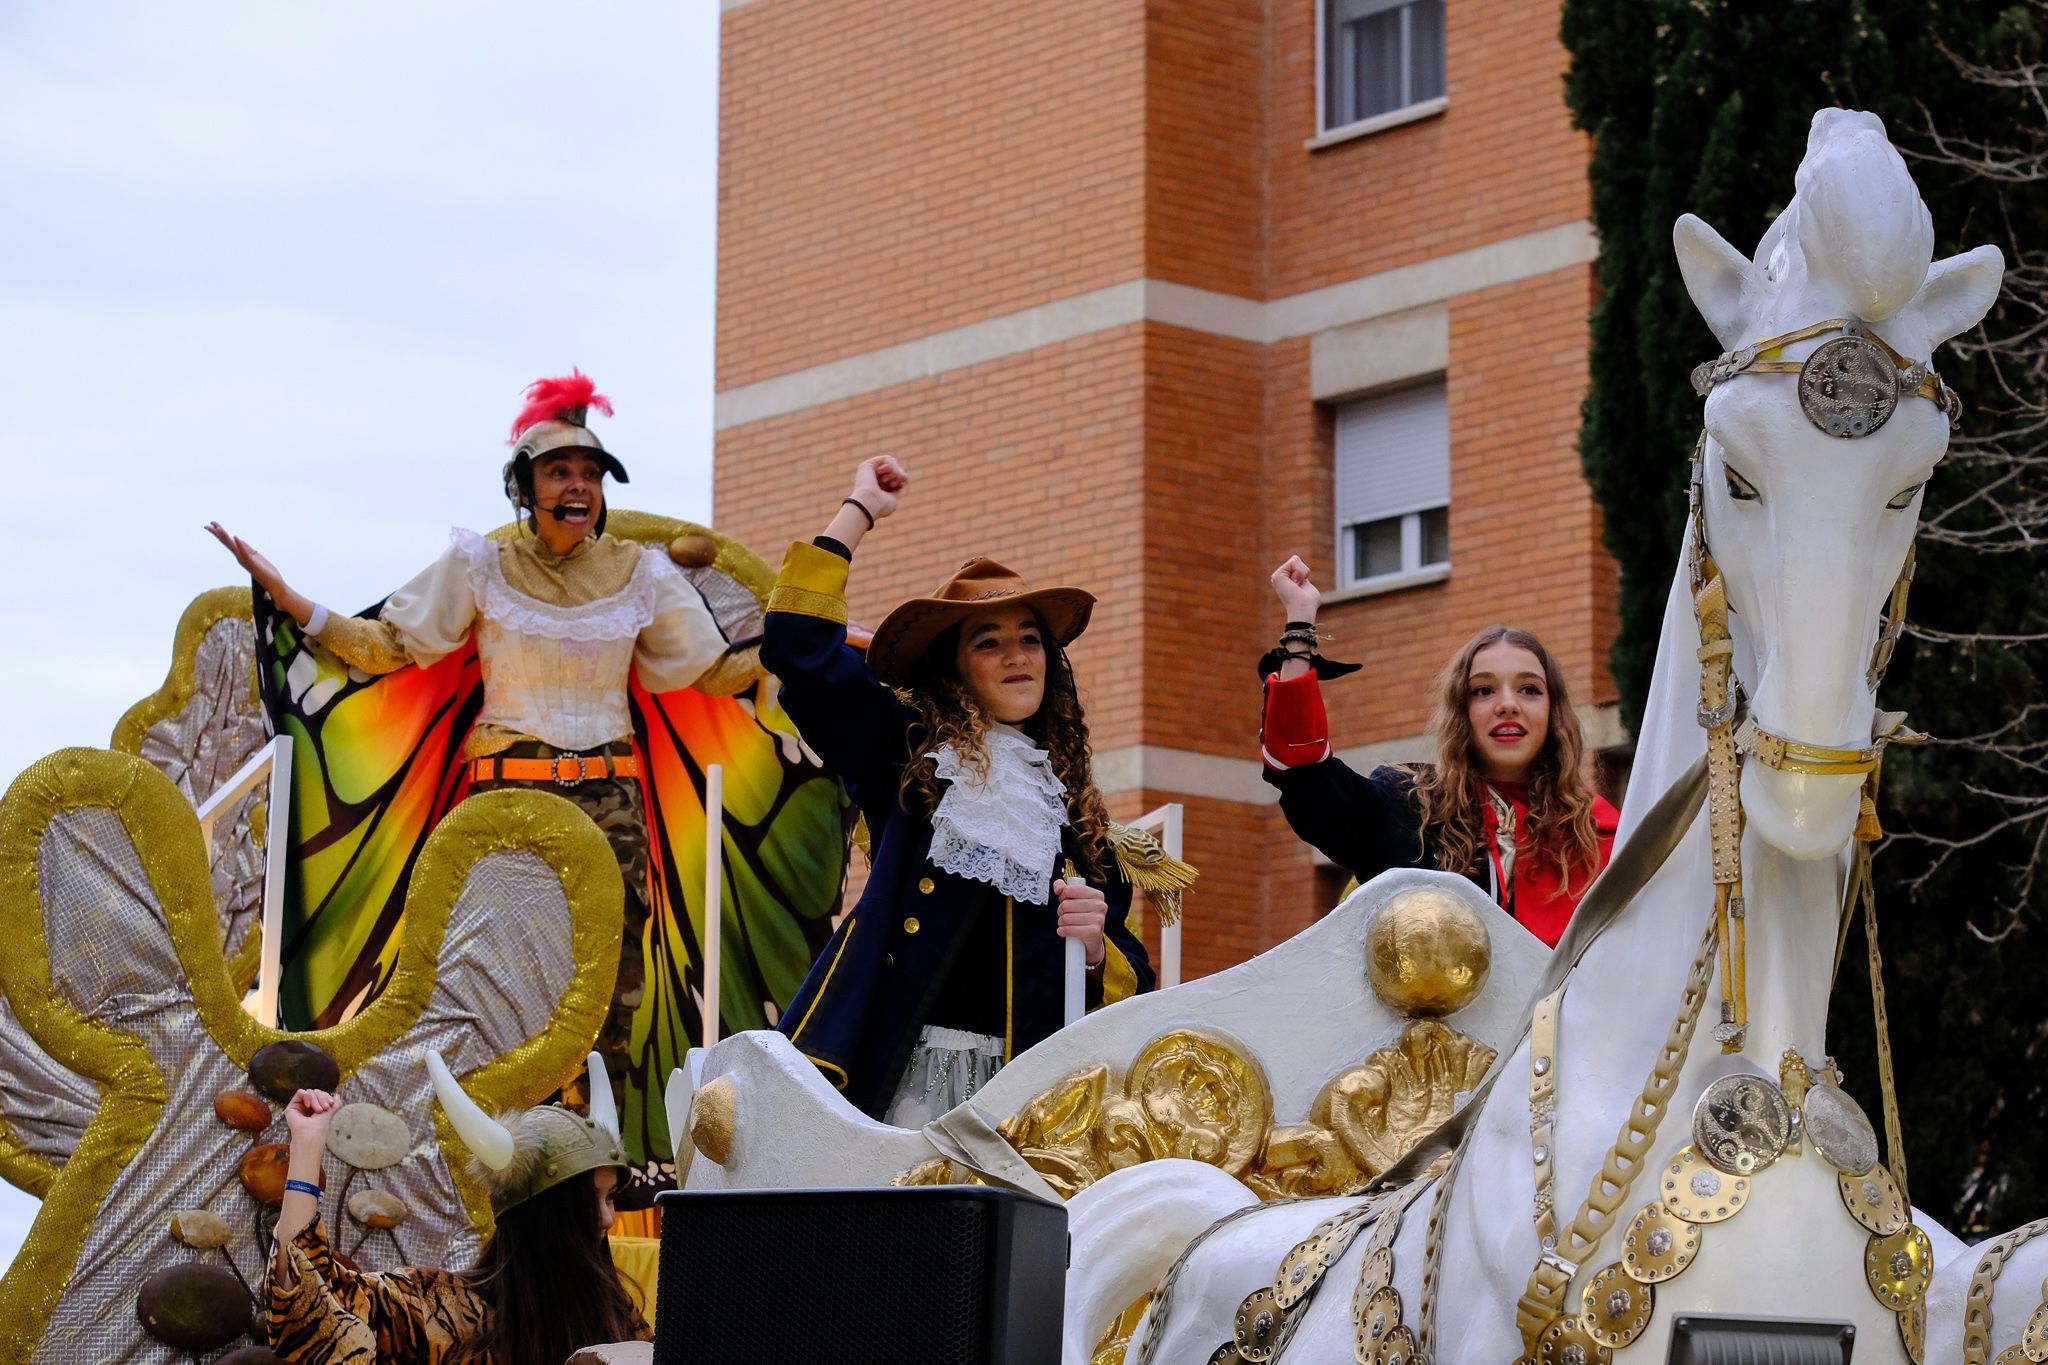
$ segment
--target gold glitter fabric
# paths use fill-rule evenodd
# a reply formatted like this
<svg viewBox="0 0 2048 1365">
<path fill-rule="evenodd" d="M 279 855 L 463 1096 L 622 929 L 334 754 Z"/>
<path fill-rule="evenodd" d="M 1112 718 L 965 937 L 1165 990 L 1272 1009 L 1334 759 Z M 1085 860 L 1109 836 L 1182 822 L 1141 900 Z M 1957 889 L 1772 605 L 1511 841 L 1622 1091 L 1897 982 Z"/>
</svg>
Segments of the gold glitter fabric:
<svg viewBox="0 0 2048 1365">
<path fill-rule="evenodd" d="M 185 610 L 175 633 L 171 666 L 163 687 L 128 711 L 116 727 L 110 747 L 142 757 L 167 776 L 195 807 L 207 799 L 271 738 L 256 686 L 254 636 L 249 589 L 231 588 L 205 592 Z M 264 866 L 262 828 L 266 798 L 260 790 L 242 799 L 217 819 L 210 853 L 214 898 L 229 956 L 236 957 L 249 943 L 260 923 Z"/>
<path fill-rule="evenodd" d="M 226 1249 L 247 1276 L 257 1275 L 256 1214 L 235 1173 L 252 1140 L 215 1119 L 211 1100 L 221 1089 L 245 1086 L 248 1061 L 261 1044 L 283 1036 L 243 1014 L 221 953 L 192 806 L 155 768 L 126 755 L 72 749 L 37 763 L 0 802 L 0 858 L 18 873 L 0 880 L 0 985 L 23 1030 L 48 1061 L 98 1090 L 97 1109 L 50 1186 L 42 1214 L 0 1288 L 0 1360 L 185 1361 L 187 1357 L 145 1336 L 134 1312 L 135 1287 L 154 1270 L 199 1256 L 167 1236 L 170 1213 L 200 1207 L 222 1214 L 236 1233 Z M 448 1172 L 464 1163 L 459 1142 L 439 1140 L 419 1056 L 423 1045 L 439 1045 L 486 1107 L 534 1102 L 569 1074 L 602 1020 L 611 980 L 620 921 L 617 871 L 603 838 L 561 799 L 539 793 L 492 793 L 462 804 L 423 849 L 407 904 L 408 936 L 389 989 L 351 1022 L 310 1037 L 337 1059 L 345 1097 L 378 1101 L 411 1126 L 416 1138 L 403 1161 L 354 1182 L 398 1194 L 410 1211 L 397 1236 L 381 1232 L 353 1250 L 366 1269 L 453 1261 L 449 1248 L 473 1250 L 478 1229 Z M 33 1082 L 8 1062 L 0 1095 L 11 1099 Z M 334 1161 L 327 1176 L 337 1204 L 348 1169 Z"/>
</svg>

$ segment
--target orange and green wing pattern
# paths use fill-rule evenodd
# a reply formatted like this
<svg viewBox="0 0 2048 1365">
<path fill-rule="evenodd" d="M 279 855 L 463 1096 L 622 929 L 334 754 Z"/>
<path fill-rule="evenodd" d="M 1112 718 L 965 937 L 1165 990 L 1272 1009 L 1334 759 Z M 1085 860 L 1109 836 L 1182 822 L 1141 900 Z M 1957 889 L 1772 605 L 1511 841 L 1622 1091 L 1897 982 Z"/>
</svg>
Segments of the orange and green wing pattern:
<svg viewBox="0 0 2048 1365">
<path fill-rule="evenodd" d="M 700 1038 L 704 979 L 705 769 L 715 763 L 723 770 L 720 1033 L 769 1026 L 802 981 L 817 950 L 829 936 L 847 870 L 849 804 L 840 784 L 804 746 L 776 701 L 776 681 L 763 676 L 735 697 L 713 697 L 691 690 L 652 694 L 634 685 L 632 701 L 648 799 L 651 893 L 647 951 L 647 993 L 634 1017 L 631 1076 L 623 1102 L 627 1144 L 634 1157 L 671 1150 L 661 1098 L 667 1075 Z"/>
<path fill-rule="evenodd" d="M 326 1028 L 350 1015 L 384 986 L 396 964 L 408 878 L 426 838 L 467 789 L 460 750 L 482 702 L 481 674 L 473 644 L 430 668 L 409 667 L 378 678 L 357 673 L 313 645 L 259 588 L 254 597 L 259 689 L 274 732 L 294 738 L 289 869 L 281 954 L 280 1023 L 291 1029 Z"/>
</svg>

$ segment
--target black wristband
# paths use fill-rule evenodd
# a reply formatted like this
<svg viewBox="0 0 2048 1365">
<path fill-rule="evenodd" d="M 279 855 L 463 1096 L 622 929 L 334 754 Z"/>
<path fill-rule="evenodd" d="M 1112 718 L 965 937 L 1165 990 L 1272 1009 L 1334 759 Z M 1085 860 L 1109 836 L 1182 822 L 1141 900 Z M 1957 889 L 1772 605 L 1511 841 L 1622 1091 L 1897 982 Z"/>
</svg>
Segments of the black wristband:
<svg viewBox="0 0 2048 1365">
<path fill-rule="evenodd" d="M 842 506 L 852 506 L 861 512 L 870 530 L 874 528 L 876 520 L 873 514 L 863 503 L 851 497 L 842 500 Z"/>
</svg>

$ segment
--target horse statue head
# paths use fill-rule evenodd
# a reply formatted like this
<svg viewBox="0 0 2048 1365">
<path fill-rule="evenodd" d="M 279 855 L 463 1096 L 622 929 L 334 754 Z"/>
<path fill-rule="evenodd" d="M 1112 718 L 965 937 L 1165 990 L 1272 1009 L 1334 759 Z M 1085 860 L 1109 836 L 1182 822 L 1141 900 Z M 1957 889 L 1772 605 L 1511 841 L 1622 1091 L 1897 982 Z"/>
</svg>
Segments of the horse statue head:
<svg viewBox="0 0 2048 1365">
<path fill-rule="evenodd" d="M 1877 748 L 1875 689 L 1889 645 L 1884 624 L 1895 586 L 1907 575 L 1923 489 L 1947 449 L 1958 404 L 1930 366 L 1935 348 L 1979 322 L 1996 297 L 2004 268 L 2001 252 L 1988 245 L 1935 262 L 1932 220 L 1903 161 L 1873 114 L 1830 108 L 1815 114 L 1792 201 L 1765 234 L 1752 261 L 1692 214 L 1676 222 L 1675 248 L 1688 292 L 1727 353 L 1694 373 L 1706 400 L 1694 535 L 1725 576 L 1738 679 L 1749 699 L 1748 751 L 1741 787 L 1742 810 L 1762 840 L 1795 858 L 1824 858 L 1844 848 L 1856 824 L 1865 765 L 1831 756 Z"/>
</svg>

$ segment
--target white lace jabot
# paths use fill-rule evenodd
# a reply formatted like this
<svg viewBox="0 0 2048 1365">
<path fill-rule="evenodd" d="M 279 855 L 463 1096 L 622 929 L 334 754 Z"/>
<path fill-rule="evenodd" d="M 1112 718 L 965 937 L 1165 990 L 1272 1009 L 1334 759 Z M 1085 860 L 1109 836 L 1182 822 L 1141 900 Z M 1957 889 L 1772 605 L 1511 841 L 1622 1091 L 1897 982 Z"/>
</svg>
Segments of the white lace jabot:
<svg viewBox="0 0 2048 1365">
<path fill-rule="evenodd" d="M 935 775 L 949 783 L 933 815 L 934 831 L 930 855 L 933 864 L 955 875 L 988 883 L 1018 901 L 1045 905 L 1060 848 L 1060 830 L 1066 823 L 1063 784 L 1053 771 L 1047 754 L 1019 729 L 999 724 L 989 728 L 983 742 L 989 762 L 985 780 L 971 765 L 964 765 L 950 743 L 934 748 Z"/>
</svg>

